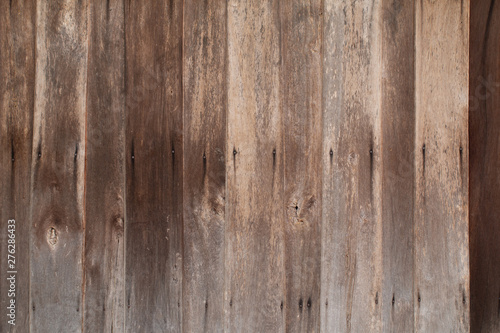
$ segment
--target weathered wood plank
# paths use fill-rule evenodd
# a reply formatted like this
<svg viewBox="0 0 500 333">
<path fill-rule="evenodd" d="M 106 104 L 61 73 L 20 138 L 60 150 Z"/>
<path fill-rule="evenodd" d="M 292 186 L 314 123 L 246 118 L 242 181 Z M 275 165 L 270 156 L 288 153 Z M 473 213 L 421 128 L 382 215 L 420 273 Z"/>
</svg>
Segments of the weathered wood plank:
<svg viewBox="0 0 500 333">
<path fill-rule="evenodd" d="M 286 129 L 283 134 L 284 143 L 285 235 L 286 297 L 285 308 L 287 332 L 319 332 L 320 314 L 321 225 L 322 159 L 322 126 L 321 97 L 322 76 L 321 41 L 322 5 L 321 1 L 311 1 L 295 0 L 282 2 L 282 14 L 281 28 L 282 48 L 283 123 Z"/>
<path fill-rule="evenodd" d="M 500 202 L 500 147 L 499 143 L 500 115 L 498 111 L 500 107 L 500 38 L 500 2 L 492 0 L 483 0 L 479 1 L 471 1 L 470 28 L 470 84 L 469 88 L 470 104 L 469 112 L 470 158 L 470 226 L 471 332 L 496 332 L 500 331 L 500 227 L 500 216 L 498 207 Z"/>
<path fill-rule="evenodd" d="M 124 332 L 125 299 L 124 288 L 125 261 L 124 254 L 124 198 L 125 176 L 124 159 L 125 155 L 124 128 L 124 41 L 124 1 L 118 0 L 107 3 L 102 1 L 91 1 L 89 9 L 89 46 L 87 92 L 86 165 L 85 218 L 86 216 L 84 271 L 85 277 L 84 332 Z"/>
<path fill-rule="evenodd" d="M 84 192 L 85 126 L 87 56 L 87 2 L 53 1 L 49 2 L 39 1 L 37 5 L 36 46 L 36 82 L 32 166 L 32 223 L 31 266 L 31 311 L 30 332 L 74 332 L 82 330 L 82 298 L 83 272 L 82 268 L 84 215 L 83 208 Z"/>
<path fill-rule="evenodd" d="M 433 1 L 425 0 L 417 2 L 416 13 L 416 131 L 416 178 L 414 300 L 415 332 L 469 332 L 469 268 L 468 215 L 468 116 L 469 1 Z"/>
<path fill-rule="evenodd" d="M 280 98 L 281 59 L 280 38 L 280 13 L 278 1 L 244 1 L 230 0 L 228 5 L 228 95 L 226 160 L 227 190 L 225 252 L 225 330 L 233 332 L 239 331 L 256 332 L 284 332 L 284 290 L 285 286 L 283 230 L 284 226 L 282 116 Z"/>
<path fill-rule="evenodd" d="M 414 162 L 415 130 L 415 86 L 414 46 L 415 4 L 411 1 L 400 1 L 384 0 L 382 4 L 382 9 L 379 15 L 379 19 L 382 36 L 382 66 L 383 70 L 381 78 L 382 100 L 381 107 L 382 137 L 382 168 L 381 199 L 383 230 L 383 290 L 381 300 L 382 310 L 383 332 L 412 332 L 414 323 L 413 310 L 413 243 L 415 180 Z"/>
<path fill-rule="evenodd" d="M 227 81 L 226 62 L 227 56 L 226 3 L 222 1 L 212 1 L 202 2 L 187 0 L 184 5 L 184 83 L 184 211 L 183 328 L 185 332 L 222 332 L 224 321 L 224 273 L 225 181 L 226 167 L 225 162 L 226 140 Z"/>
<path fill-rule="evenodd" d="M 325 0 L 324 7 L 323 106 L 323 207 L 321 289 L 321 332 L 343 332 L 347 331 L 366 332 L 381 331 L 381 315 L 382 251 L 381 247 L 382 229 L 380 206 L 381 190 L 381 161 L 380 82 L 381 72 L 380 46 L 381 26 L 378 20 L 381 11 L 379 3 L 367 0 L 355 2 Z"/>
<path fill-rule="evenodd" d="M 0 282 L 2 318 L 0 322 L 0 332 L 29 332 L 29 275 L 30 218 L 31 164 L 34 98 L 35 57 L 35 5 L 33 1 L 1 1 L 0 6 L 0 197 Z M 11 299 L 15 300 L 15 317 L 7 317 L 10 313 Z M 11 289 L 10 279 L 11 275 L 15 275 L 15 288 Z M 8 261 L 12 249 L 15 249 L 14 258 L 15 262 Z M 10 239 L 8 230 L 14 230 L 15 242 Z M 10 218 L 15 220 L 14 227 L 8 227 Z M 17 274 L 9 274 L 6 271 L 17 271 Z M 14 325 L 8 324 L 13 319 Z M 9 264 L 15 266 L 10 269 Z"/>
<path fill-rule="evenodd" d="M 182 106 L 182 1 L 155 1 L 127 2 L 125 7 L 126 33 L 126 303 L 126 332 L 180 332 L 182 327 L 182 246 L 183 232 L 182 209 L 183 139 Z"/>
</svg>

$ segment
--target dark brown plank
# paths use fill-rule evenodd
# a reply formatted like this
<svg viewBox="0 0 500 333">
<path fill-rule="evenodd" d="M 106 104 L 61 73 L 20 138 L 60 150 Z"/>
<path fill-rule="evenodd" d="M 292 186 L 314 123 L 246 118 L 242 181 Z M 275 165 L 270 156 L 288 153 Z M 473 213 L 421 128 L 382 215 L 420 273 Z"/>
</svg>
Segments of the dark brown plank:
<svg viewBox="0 0 500 333">
<path fill-rule="evenodd" d="M 182 288 L 182 240 L 183 236 L 182 203 L 183 146 L 182 135 L 182 1 L 155 1 L 127 2 L 125 7 L 126 35 L 126 327 L 125 332 L 181 332 Z"/>
<path fill-rule="evenodd" d="M 500 144 L 498 140 L 500 125 L 500 65 L 498 60 L 500 57 L 500 2 L 493 0 L 471 1 L 470 28 L 470 84 L 469 88 L 470 104 L 469 120 L 470 150 L 470 226 L 471 314 L 471 332 L 500 332 L 500 217 L 498 208 L 500 201 Z"/>
<path fill-rule="evenodd" d="M 470 328 L 469 317 L 469 296 L 468 187 L 468 75 L 469 49 L 469 2 L 449 0 L 441 1 L 424 0 L 416 3 L 416 141 L 415 168 L 416 182 L 415 227 L 414 310 L 416 332 L 468 332 Z"/>
<path fill-rule="evenodd" d="M 383 229 L 383 291 L 381 296 L 383 332 L 413 332 L 413 243 L 415 180 L 414 162 L 415 130 L 415 87 L 414 44 L 415 6 L 412 1 L 396 1 L 388 0 L 382 2 L 381 10 L 378 15 L 382 34 L 382 65 L 385 71 L 381 78 L 382 100 L 381 106 L 382 118 L 382 185 L 381 198 Z"/>
<path fill-rule="evenodd" d="M 85 127 L 87 55 L 87 6 L 86 2 L 41 1 L 37 3 L 36 52 L 36 85 L 33 144 L 32 209 L 31 280 L 31 318 L 30 327 L 32 332 L 74 332 L 82 330 L 82 297 L 83 274 L 82 267 L 84 215 L 83 209 L 84 193 Z"/>
<path fill-rule="evenodd" d="M 0 323 L 0 332 L 29 332 L 29 274 L 30 220 L 31 160 L 32 149 L 35 63 L 35 5 L 33 1 L 1 1 L 0 6 L 0 199 L 0 304 L 3 313 Z M 15 288 L 11 288 L 9 277 L 15 275 Z M 11 300 L 15 300 L 15 313 L 11 314 Z M 14 241 L 8 236 L 13 234 Z M 7 273 L 12 270 L 18 273 Z M 9 223 L 12 218 L 16 222 Z M 15 225 L 9 228 L 9 224 Z"/>
<path fill-rule="evenodd" d="M 282 2 L 282 75 L 283 95 L 284 153 L 285 223 L 286 311 L 286 332 L 318 332 L 320 319 L 321 220 L 322 164 L 322 134 L 321 89 L 322 85 L 321 56 L 321 39 L 322 1 L 311 1 L 296 0 Z"/>
<path fill-rule="evenodd" d="M 86 166 L 85 215 L 86 219 L 85 240 L 85 264 L 84 271 L 85 277 L 84 332 L 123 332 L 125 304 L 124 283 L 125 264 L 124 251 L 124 198 L 125 176 L 124 160 L 125 156 L 124 127 L 124 14 L 124 2 L 120 0 L 107 2 L 101 1 L 90 1 L 88 66 L 87 97 Z"/>
<path fill-rule="evenodd" d="M 323 177 L 323 208 L 321 286 L 321 331 L 326 332 L 372 332 L 381 330 L 382 238 L 381 203 L 381 162 L 382 155 L 380 110 L 381 98 L 380 85 L 381 73 L 380 46 L 381 26 L 377 17 L 381 9 L 379 3 L 370 0 L 341 2 L 328 0 L 324 2 L 323 110 L 323 154 L 324 158 Z"/>
<path fill-rule="evenodd" d="M 280 98 L 281 59 L 280 44 L 280 13 L 278 1 L 244 1 L 230 0 L 228 6 L 228 92 L 226 170 L 227 180 L 227 192 L 225 246 L 225 330 L 233 332 L 239 331 L 256 332 L 284 332 L 284 323 L 285 281 L 283 231 L 284 225 L 282 117 Z"/>
<path fill-rule="evenodd" d="M 226 85 L 227 34 L 226 29 L 226 3 L 222 1 L 213 1 L 201 2 L 193 0 L 187 0 L 184 4 L 184 119 L 184 200 L 183 313 L 183 328 L 185 332 L 222 332 L 224 320 L 224 238 L 225 216 L 225 171 L 227 90 Z"/>
</svg>

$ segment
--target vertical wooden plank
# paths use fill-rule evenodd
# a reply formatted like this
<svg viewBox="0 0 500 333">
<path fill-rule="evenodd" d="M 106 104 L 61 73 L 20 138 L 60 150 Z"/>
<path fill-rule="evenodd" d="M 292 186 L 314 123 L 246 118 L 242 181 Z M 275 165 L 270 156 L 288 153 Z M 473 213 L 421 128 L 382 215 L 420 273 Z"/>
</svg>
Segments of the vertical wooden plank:
<svg viewBox="0 0 500 333">
<path fill-rule="evenodd" d="M 286 332 L 319 332 L 320 313 L 321 223 L 322 159 L 321 66 L 321 41 L 322 1 L 311 1 L 295 0 L 282 2 L 282 54 L 283 116 L 285 129 L 283 133 L 284 141 L 284 200 L 286 212 L 285 226 L 286 308 Z"/>
<path fill-rule="evenodd" d="M 323 105 L 323 204 L 321 294 L 321 332 L 342 332 L 346 331 L 369 332 L 381 330 L 382 236 L 381 211 L 381 176 L 380 69 L 380 26 L 378 19 L 381 4 L 377 1 L 324 1 Z"/>
<path fill-rule="evenodd" d="M 500 145 L 499 141 L 500 117 L 500 65 L 498 60 L 500 56 L 500 3 L 492 0 L 483 0 L 479 1 L 471 1 L 470 28 L 470 83 L 469 88 L 470 104 L 469 108 L 470 162 L 470 254 L 471 286 L 471 332 L 500 332 L 500 250 L 500 218 L 498 206 L 500 202 Z"/>
<path fill-rule="evenodd" d="M 225 311 L 226 315 L 225 330 L 233 332 L 244 330 L 251 332 L 284 332 L 284 256 L 283 231 L 284 225 L 282 117 L 280 98 L 281 61 L 279 1 L 245 1 L 231 0 L 228 4 L 228 77 L 227 146 L 226 155 L 227 192 L 225 246 Z"/>
<path fill-rule="evenodd" d="M 413 310 L 413 242 L 415 179 L 414 161 L 415 131 L 415 83 L 414 48 L 415 4 L 411 1 L 400 1 L 384 0 L 379 18 L 382 40 L 382 73 L 381 77 L 382 101 L 381 115 L 382 127 L 382 187 L 381 191 L 383 231 L 383 281 L 382 306 L 383 332 L 412 332 L 414 323 Z"/>
<path fill-rule="evenodd" d="M 468 230 L 468 97 L 469 1 L 433 1 L 425 0 L 417 2 L 416 15 L 416 148 L 418 152 L 416 156 L 415 265 L 414 307 L 415 311 L 415 331 L 420 332 L 469 332 L 469 253 Z"/>
<path fill-rule="evenodd" d="M 226 111 L 227 107 L 226 68 L 227 51 L 226 14 L 226 3 L 222 1 L 199 2 L 194 0 L 187 0 L 184 5 L 184 65 L 183 69 L 184 99 L 184 212 L 183 301 L 183 328 L 185 332 L 222 332 L 224 320 L 224 259 L 225 191 Z"/>
<path fill-rule="evenodd" d="M 183 235 L 182 204 L 183 145 L 182 134 L 182 1 L 132 1 L 126 3 L 126 209 L 126 332 L 181 332 L 182 286 L 182 239 Z"/>
<path fill-rule="evenodd" d="M 124 194 L 125 179 L 124 157 L 125 153 L 124 126 L 124 2 L 120 0 L 107 2 L 99 1 L 91 1 L 89 9 L 90 15 L 88 32 L 89 38 L 86 149 L 86 173 L 85 214 L 86 218 L 84 271 L 85 277 L 84 332 L 105 332 L 124 331 L 124 276 L 125 272 L 124 251 Z"/>
<path fill-rule="evenodd" d="M 30 211 L 32 130 L 34 95 L 35 62 L 34 58 L 35 42 L 35 5 L 33 1 L 2 1 L 0 5 L 0 166 L 0 280 L 2 319 L 0 323 L 0 332 L 27 332 L 29 328 L 29 273 Z M 16 303 L 11 316 L 11 299 Z M 11 281 L 15 283 L 15 288 L 11 288 Z M 12 270 L 18 273 L 7 273 Z M 12 219 L 16 223 L 8 223 Z M 13 274 L 15 279 L 10 279 Z"/>
<path fill-rule="evenodd" d="M 31 265 L 31 320 L 30 327 L 32 332 L 73 332 L 82 330 L 82 287 L 83 281 L 82 258 L 83 252 L 85 125 L 87 57 L 87 3 L 67 1 L 37 1 L 36 61 L 36 84 L 32 165 L 33 171 L 32 182 L 32 224 Z"/>
</svg>

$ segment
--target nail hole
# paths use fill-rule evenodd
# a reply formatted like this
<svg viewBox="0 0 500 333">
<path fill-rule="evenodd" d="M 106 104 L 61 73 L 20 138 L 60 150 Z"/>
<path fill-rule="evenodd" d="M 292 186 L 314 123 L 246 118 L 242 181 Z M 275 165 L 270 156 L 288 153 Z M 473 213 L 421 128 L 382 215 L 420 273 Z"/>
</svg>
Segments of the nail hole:
<svg viewBox="0 0 500 333">
<path fill-rule="evenodd" d="M 331 148 L 329 153 L 331 157 L 332 155 L 333 157 L 333 151 Z"/>
<path fill-rule="evenodd" d="M 299 301 L 299 308 L 302 309 L 303 307 L 303 302 L 301 298 Z"/>
<path fill-rule="evenodd" d="M 236 155 L 237 153 L 236 149 L 233 150 L 233 155 Z"/>
</svg>

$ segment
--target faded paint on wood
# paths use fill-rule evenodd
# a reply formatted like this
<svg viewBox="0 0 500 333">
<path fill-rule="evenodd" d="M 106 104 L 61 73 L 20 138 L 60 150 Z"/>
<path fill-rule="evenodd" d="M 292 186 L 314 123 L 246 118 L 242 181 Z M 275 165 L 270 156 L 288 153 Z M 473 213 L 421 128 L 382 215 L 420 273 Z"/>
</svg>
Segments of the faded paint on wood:
<svg viewBox="0 0 500 333">
<path fill-rule="evenodd" d="M 183 232 L 182 215 L 183 133 L 182 112 L 182 3 L 178 1 L 136 1 L 125 3 L 126 70 L 125 74 L 126 104 L 126 318 L 126 332 L 178 332 L 182 330 L 182 252 Z"/>
<path fill-rule="evenodd" d="M 124 160 L 125 156 L 124 135 L 124 54 L 124 1 L 114 1 L 107 3 L 100 1 L 91 1 L 89 5 L 89 45 L 87 90 L 86 164 L 85 218 L 86 216 L 84 269 L 85 279 L 85 300 L 83 330 L 87 332 L 124 332 L 125 301 L 124 284 L 125 277 L 124 228 L 124 197 L 125 175 Z"/>
<path fill-rule="evenodd" d="M 349 331 L 369 332 L 381 330 L 381 310 L 382 256 L 381 244 L 382 230 L 380 206 L 381 165 L 380 82 L 380 28 L 378 19 L 381 9 L 379 3 L 370 1 L 340 2 L 326 0 L 325 4 L 323 75 L 323 154 L 324 158 L 323 173 L 323 203 L 321 305 L 321 331 L 326 332 Z"/>
<path fill-rule="evenodd" d="M 84 191 L 85 123 L 87 64 L 87 24 L 88 10 L 86 2 L 38 1 L 36 8 L 36 77 L 32 163 L 32 240 L 30 254 L 31 258 L 30 305 L 30 332 L 72 332 L 81 330 L 83 309 L 82 302 L 83 267 Z"/>
<path fill-rule="evenodd" d="M 500 115 L 500 62 L 500 2 L 492 0 L 471 1 L 470 60 L 470 84 L 469 88 L 470 104 L 469 112 L 470 158 L 470 224 L 471 332 L 500 332 L 500 222 L 499 206 L 500 200 L 500 147 L 499 143 Z"/>
<path fill-rule="evenodd" d="M 226 2 L 218 1 L 199 2 L 190 0 L 184 3 L 184 65 L 183 69 L 184 101 L 184 223 L 183 328 L 185 332 L 222 332 L 224 321 L 224 256 L 226 181 L 226 144 L 227 80 L 226 61 L 227 57 Z"/>
<path fill-rule="evenodd" d="M 415 332 L 469 332 L 469 307 L 470 301 L 469 284 L 468 197 L 468 103 L 469 19 L 468 1 L 430 1 L 417 1 L 416 14 L 416 121 L 415 160 L 416 188 L 414 253 L 415 257 L 414 282 Z"/>
<path fill-rule="evenodd" d="M 29 328 L 29 285 L 30 273 L 29 269 L 31 176 L 32 130 L 34 99 L 35 57 L 34 51 L 35 41 L 35 5 L 33 1 L 13 2 L 1 1 L 0 7 L 0 159 L 0 267 L 0 282 L 2 318 L 0 322 L 0 332 L 27 332 Z M 16 277 L 15 300 L 16 310 L 15 327 L 7 322 L 12 319 L 7 316 L 10 299 L 9 294 L 10 282 L 6 279 L 12 275 L 6 271 L 17 271 Z M 9 244 L 8 220 L 15 219 L 15 244 Z M 15 245 L 14 258 L 8 256 L 8 245 Z M 9 264 L 16 265 L 13 269 L 9 268 Z"/>
<path fill-rule="evenodd" d="M 285 248 L 286 290 L 286 332 L 318 332 L 320 319 L 320 289 L 321 247 L 322 146 L 321 77 L 321 40 L 322 6 L 321 1 L 295 1 L 281 2 L 282 78 L 283 125 L 287 128 L 283 131 L 284 161 Z"/>
<path fill-rule="evenodd" d="M 280 36 L 280 10 L 278 1 L 250 2 L 231 0 L 228 4 L 228 95 L 226 160 L 227 190 L 225 248 L 225 331 L 244 330 L 250 332 L 284 332 L 284 306 L 297 306 L 285 304 L 284 244 L 283 237 L 284 222 L 282 116 L 280 99 L 281 59 Z"/>
</svg>

